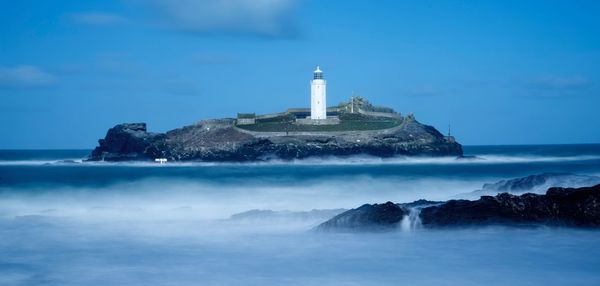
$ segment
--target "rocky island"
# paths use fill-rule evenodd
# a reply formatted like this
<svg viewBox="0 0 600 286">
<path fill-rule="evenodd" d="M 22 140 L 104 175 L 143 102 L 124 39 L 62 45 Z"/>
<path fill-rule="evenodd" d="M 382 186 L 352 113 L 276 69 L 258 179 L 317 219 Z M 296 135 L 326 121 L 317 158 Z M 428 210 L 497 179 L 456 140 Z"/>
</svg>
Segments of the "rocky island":
<svg viewBox="0 0 600 286">
<path fill-rule="evenodd" d="M 328 108 L 323 113 L 327 115 L 320 119 L 311 119 L 314 111 L 308 108 L 289 109 L 284 112 L 266 115 L 240 114 L 235 118 L 204 120 L 194 124 L 162 133 L 148 132 L 146 123 L 126 123 L 117 125 L 109 129 L 105 137 L 99 140 L 99 144 L 88 157 L 89 161 L 152 161 L 158 158 L 164 158 L 170 161 L 203 161 L 236 162 L 278 159 L 286 160 L 320 156 L 345 156 L 362 154 L 379 157 L 390 157 L 398 155 L 413 156 L 459 156 L 463 155 L 462 146 L 451 136 L 444 136 L 433 127 L 418 122 L 412 114 L 403 116 L 390 108 L 373 106 L 367 101 L 359 97 L 352 97 L 350 101 Z"/>
</svg>

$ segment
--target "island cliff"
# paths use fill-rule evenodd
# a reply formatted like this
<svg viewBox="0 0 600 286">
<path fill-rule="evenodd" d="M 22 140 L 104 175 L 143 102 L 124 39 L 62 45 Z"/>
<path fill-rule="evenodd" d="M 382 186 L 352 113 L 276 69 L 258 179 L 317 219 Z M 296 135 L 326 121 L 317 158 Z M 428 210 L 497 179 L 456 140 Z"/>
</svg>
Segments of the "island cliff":
<svg viewBox="0 0 600 286">
<path fill-rule="evenodd" d="M 99 144 L 88 157 L 89 161 L 102 161 L 153 160 L 157 158 L 165 158 L 171 161 L 256 161 L 274 159 L 288 160 L 319 156 L 343 156 L 363 154 L 380 157 L 391 157 L 397 155 L 417 156 L 459 156 L 463 154 L 462 146 L 451 138 L 444 136 L 433 127 L 419 123 L 413 116 L 401 117 L 393 120 L 377 121 L 377 116 L 355 115 L 345 117 L 341 114 L 341 124 L 336 125 L 332 131 L 332 125 L 325 125 L 321 132 L 318 126 L 309 126 L 304 127 L 293 122 L 278 122 L 279 132 L 261 132 L 250 128 L 267 126 L 271 128 L 273 124 L 238 125 L 236 119 L 221 119 L 207 120 L 163 133 L 148 133 L 145 123 L 132 123 L 120 124 L 109 129 L 104 139 L 99 139 Z M 378 129 L 374 122 L 384 127 Z M 372 129 L 360 128 L 367 125 Z M 289 118 L 287 114 L 280 118 Z"/>
</svg>

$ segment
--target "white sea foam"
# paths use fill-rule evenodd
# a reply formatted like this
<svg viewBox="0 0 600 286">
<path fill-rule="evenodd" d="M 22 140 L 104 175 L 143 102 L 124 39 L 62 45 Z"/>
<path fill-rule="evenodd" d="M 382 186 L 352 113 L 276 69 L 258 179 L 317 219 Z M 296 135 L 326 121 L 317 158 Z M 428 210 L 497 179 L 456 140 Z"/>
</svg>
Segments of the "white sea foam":
<svg viewBox="0 0 600 286">
<path fill-rule="evenodd" d="M 12 216 L 53 214 L 59 216 L 66 216 L 101 220 L 113 216 L 129 217 L 137 219 L 224 219 L 233 214 L 253 209 L 304 211 L 316 209 L 353 208 L 366 203 L 379 203 L 388 201 L 401 202 L 408 202 L 423 198 L 431 200 L 442 200 L 467 190 L 473 190 L 482 185 L 482 179 L 470 180 L 399 178 L 378 179 L 367 176 L 356 176 L 351 180 L 338 177 L 306 181 L 301 184 L 293 181 L 275 181 L 269 182 L 252 179 L 240 179 L 227 183 L 203 180 L 179 179 L 147 179 L 123 183 L 117 183 L 101 187 L 47 187 L 17 188 L 3 187 L 0 202 L 0 210 L 6 215 Z"/>
<path fill-rule="evenodd" d="M 58 166 L 59 165 L 72 165 L 84 163 L 84 159 L 78 158 L 64 158 L 66 159 L 46 160 L 33 159 L 29 160 L 0 160 L 0 166 L 17 166 L 21 165 L 26 166 L 36 166 L 47 165 L 49 166 L 54 165 Z"/>
<path fill-rule="evenodd" d="M 237 163 L 233 162 L 171 162 L 162 165 L 179 167 L 184 166 L 188 166 L 192 167 L 197 166 L 234 165 L 339 165 L 408 165 L 431 164 L 436 165 L 459 164 L 500 164 L 523 163 L 546 162 L 562 162 L 575 161 L 600 160 L 600 156 L 592 155 L 568 156 L 511 155 L 491 155 L 479 155 L 475 158 L 442 157 L 398 156 L 389 158 L 382 158 L 370 156 L 356 155 L 357 156 L 339 157 L 330 156 L 324 157 L 311 157 L 303 159 L 287 160 L 281 160 L 275 159 L 267 161 L 249 162 L 241 162 Z M 95 164 L 104 165 L 141 166 L 157 166 L 157 163 L 145 162 L 85 162 Z"/>
<path fill-rule="evenodd" d="M 227 166 L 231 165 L 235 166 L 272 165 L 305 165 L 309 166 L 314 165 L 372 165 L 449 165 L 453 164 L 458 165 L 485 164 L 505 164 L 547 162 L 563 162 L 600 160 L 600 155 L 556 156 L 526 155 L 512 155 L 480 154 L 473 158 L 441 157 L 403 156 L 399 156 L 388 158 L 384 158 L 362 155 L 343 157 L 333 157 L 335 156 L 305 158 L 306 159 L 284 160 L 274 159 L 266 161 L 246 162 L 231 162 L 171 161 L 164 164 L 159 164 L 154 162 L 142 161 L 126 161 L 120 162 L 98 161 L 86 161 L 80 158 L 72 158 L 56 160 L 0 160 L 0 165 L 55 165 L 59 166 L 68 165 L 95 166 L 115 166 L 138 167 L 187 167 L 210 166 Z"/>
<path fill-rule="evenodd" d="M 455 194 L 480 188 L 483 183 L 498 181 L 498 176 L 481 174 L 474 178 L 459 176 L 448 178 L 414 175 L 380 177 L 361 174 L 350 177 L 343 175 L 326 176 L 315 179 L 272 178 L 266 181 L 264 176 L 219 179 L 198 177 L 190 178 L 173 177 L 127 180 L 94 187 L 65 185 L 13 186 L 1 185 L 0 191 L 0 254 L 0 285 L 324 285 L 397 285 L 399 280 L 414 285 L 513 285 L 520 284 L 543 285 L 598 285 L 600 275 L 595 266 L 600 262 L 599 232 L 568 229 L 516 229 L 494 228 L 438 231 L 420 229 L 417 212 L 411 212 L 402 224 L 407 232 L 400 231 L 381 234 L 319 234 L 307 231 L 320 221 L 284 220 L 228 220 L 229 215 L 252 209 L 303 211 L 314 209 L 355 208 L 365 203 L 408 202 L 418 199 L 443 200 Z M 73 166 L 116 166 L 112 163 L 86 163 Z M 158 166 L 145 163 L 116 163 L 125 166 Z M 172 166 L 206 166 L 206 164 L 184 163 Z M 323 164 L 305 161 L 278 164 Z"/>
<path fill-rule="evenodd" d="M 416 207 L 409 210 L 409 214 L 404 216 L 400 224 L 402 231 L 408 232 L 417 230 L 421 228 L 422 224 L 420 216 L 421 209 Z"/>
<path fill-rule="evenodd" d="M 79 217 L 47 215 L 0 217 L 0 253 L 7 254 L 0 257 L 0 284 L 5 285 L 278 285 L 397 285 L 399 281 L 415 285 L 598 285 L 600 274 L 597 270 L 600 254 L 597 244 L 600 232 L 569 229 L 524 229 L 492 228 L 457 230 L 426 230 L 372 234 L 364 233 L 326 234 L 306 232 L 304 228 L 284 222 L 274 227 L 265 226 L 264 221 L 245 223 L 180 218 L 140 220 L 116 213 L 101 220 L 83 220 Z"/>
</svg>

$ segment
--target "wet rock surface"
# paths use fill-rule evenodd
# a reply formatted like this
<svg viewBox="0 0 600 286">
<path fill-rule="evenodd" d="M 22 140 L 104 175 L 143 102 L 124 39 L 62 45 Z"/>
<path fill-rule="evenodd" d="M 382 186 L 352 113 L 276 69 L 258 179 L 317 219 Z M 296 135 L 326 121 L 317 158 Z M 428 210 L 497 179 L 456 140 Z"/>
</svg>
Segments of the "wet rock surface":
<svg viewBox="0 0 600 286">
<path fill-rule="evenodd" d="M 557 187 L 551 188 L 543 195 L 529 193 L 518 196 L 505 193 L 494 196 L 483 196 L 478 200 L 451 200 L 443 203 L 437 202 L 419 201 L 407 204 L 396 204 L 389 202 L 384 204 L 364 205 L 358 208 L 347 211 L 319 225 L 316 229 L 331 231 L 354 229 L 359 230 L 367 230 L 375 228 L 394 228 L 415 208 L 419 209 L 419 224 L 426 228 L 495 225 L 538 225 L 600 228 L 600 184 L 592 187 L 572 188 L 563 188 Z"/>
<path fill-rule="evenodd" d="M 383 230 L 398 227 L 404 217 L 409 216 L 412 208 L 420 208 L 435 205 L 441 202 L 437 202 L 424 200 L 419 200 L 414 202 L 405 204 L 396 204 L 389 201 L 383 204 L 365 204 L 358 208 L 346 211 L 317 226 L 316 230 L 322 231 L 335 230 Z"/>
<path fill-rule="evenodd" d="M 548 189 L 545 195 L 541 195 L 529 193 L 518 196 L 506 193 L 495 196 L 483 196 L 478 200 L 473 201 L 461 200 L 452 200 L 438 206 L 423 208 L 421 212 L 422 223 L 424 227 L 474 225 L 505 224 L 537 224 L 561 226 L 569 226 L 596 227 L 600 226 L 600 184 L 593 187 L 573 188 L 561 188 L 557 187 Z"/>
</svg>

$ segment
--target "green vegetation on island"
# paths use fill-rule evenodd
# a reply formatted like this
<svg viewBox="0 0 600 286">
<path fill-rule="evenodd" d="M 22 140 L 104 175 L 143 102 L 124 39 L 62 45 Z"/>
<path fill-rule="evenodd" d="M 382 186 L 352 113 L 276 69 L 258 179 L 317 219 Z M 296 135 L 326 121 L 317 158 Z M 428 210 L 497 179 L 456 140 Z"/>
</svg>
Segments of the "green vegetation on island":
<svg viewBox="0 0 600 286">
<path fill-rule="evenodd" d="M 257 132 L 323 132 L 346 131 L 360 131 L 379 130 L 393 128 L 402 124 L 406 119 L 392 109 L 387 107 L 380 107 L 374 106 L 364 99 L 360 97 L 352 97 L 350 101 L 341 103 L 336 107 L 327 109 L 328 119 L 326 122 L 320 121 L 312 121 L 307 118 L 310 114 L 310 109 L 290 109 L 285 112 L 275 114 L 259 116 L 252 114 L 238 114 L 237 127 L 245 130 Z"/>
</svg>

